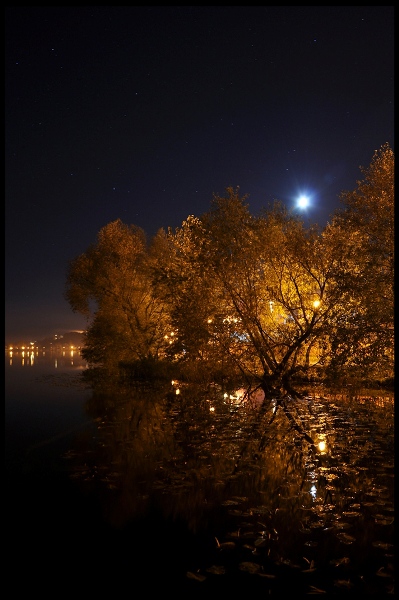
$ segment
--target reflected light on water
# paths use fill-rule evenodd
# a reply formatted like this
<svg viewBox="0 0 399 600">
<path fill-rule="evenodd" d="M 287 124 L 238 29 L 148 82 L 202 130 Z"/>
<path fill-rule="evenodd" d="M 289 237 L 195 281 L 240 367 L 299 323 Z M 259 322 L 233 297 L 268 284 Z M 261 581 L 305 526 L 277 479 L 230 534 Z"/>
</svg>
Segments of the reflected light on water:
<svg viewBox="0 0 399 600">
<path fill-rule="evenodd" d="M 15 350 L 12 346 L 6 351 L 9 358 L 8 364 L 15 367 L 34 366 L 43 364 L 43 361 L 52 364 L 53 368 L 57 369 L 65 366 L 83 369 L 87 367 L 87 363 L 81 364 L 82 360 L 79 349 L 74 346 L 70 347 L 59 352 L 54 350 L 47 352 L 43 349 L 39 354 L 39 350 L 27 349 Z"/>
<path fill-rule="evenodd" d="M 317 445 L 319 451 L 321 455 L 325 455 L 327 452 L 328 451 L 327 442 L 325 435 L 326 434 L 319 434 L 319 439 Z"/>
</svg>

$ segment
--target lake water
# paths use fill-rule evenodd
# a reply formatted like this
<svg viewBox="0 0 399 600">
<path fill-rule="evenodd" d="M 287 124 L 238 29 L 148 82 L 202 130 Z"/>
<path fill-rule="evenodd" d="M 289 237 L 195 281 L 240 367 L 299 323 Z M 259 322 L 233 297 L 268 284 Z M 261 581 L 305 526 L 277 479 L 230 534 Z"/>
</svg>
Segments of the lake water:
<svg viewBox="0 0 399 600">
<path fill-rule="evenodd" d="M 14 594 L 38 593 L 51 599 L 62 593 L 137 593 L 162 591 L 206 598 L 239 592 L 275 596 L 287 594 L 392 595 L 394 590 L 394 408 L 392 395 L 382 394 L 377 398 L 367 395 L 355 401 L 335 395 L 310 393 L 305 400 L 281 405 L 272 400 L 242 398 L 242 390 L 223 390 L 216 386 L 200 389 L 173 383 L 160 390 L 144 386 L 129 390 L 108 387 L 94 393 L 82 384 L 81 375 L 86 365 L 78 354 L 5 355 L 5 368 L 7 568 Z"/>
</svg>

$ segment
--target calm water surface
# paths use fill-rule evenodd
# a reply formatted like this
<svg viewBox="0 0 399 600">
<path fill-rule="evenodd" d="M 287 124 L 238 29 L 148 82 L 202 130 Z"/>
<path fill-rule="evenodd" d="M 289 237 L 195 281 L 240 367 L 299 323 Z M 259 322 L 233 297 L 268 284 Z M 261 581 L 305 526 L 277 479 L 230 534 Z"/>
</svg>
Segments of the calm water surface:
<svg viewBox="0 0 399 600">
<path fill-rule="evenodd" d="M 246 399 L 242 390 L 223 390 L 215 385 L 204 389 L 182 386 L 177 381 L 160 390 L 142 386 L 131 391 L 106 387 L 95 394 L 81 383 L 81 374 L 86 365 L 79 355 L 40 355 L 25 358 L 5 355 L 6 400 L 6 441 L 8 570 L 16 593 L 40 592 L 42 597 L 56 597 L 61 591 L 124 594 L 142 595 L 142 590 L 173 592 L 203 597 L 238 592 L 279 597 L 285 594 L 392 595 L 394 591 L 394 435 L 393 398 L 383 393 L 378 399 L 367 395 L 356 401 L 333 395 L 311 393 L 306 399 L 282 405 L 262 397 Z"/>
</svg>

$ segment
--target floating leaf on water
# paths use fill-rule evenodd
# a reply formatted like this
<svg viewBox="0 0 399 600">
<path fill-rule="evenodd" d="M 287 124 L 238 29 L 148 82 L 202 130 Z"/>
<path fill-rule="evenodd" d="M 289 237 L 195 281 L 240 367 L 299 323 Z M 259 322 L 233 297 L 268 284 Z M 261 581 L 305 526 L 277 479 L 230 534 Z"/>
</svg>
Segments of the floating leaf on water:
<svg viewBox="0 0 399 600">
<path fill-rule="evenodd" d="M 376 573 L 376 575 L 380 577 L 391 578 L 392 576 L 392 574 L 388 572 L 383 568 L 385 567 L 381 567 Z"/>
<path fill-rule="evenodd" d="M 242 496 L 244 497 L 238 496 L 234 496 L 233 501 L 237 501 L 237 503 L 247 502 L 248 501 L 248 497 Z"/>
<path fill-rule="evenodd" d="M 387 519 L 384 515 L 378 514 L 374 516 L 375 522 L 375 523 L 379 525 L 390 525 L 394 523 L 394 518 L 391 518 Z"/>
<path fill-rule="evenodd" d="M 387 594 L 390 595 L 394 595 L 395 591 L 394 590 L 394 584 L 390 585 L 385 587 L 386 591 Z"/>
<path fill-rule="evenodd" d="M 381 465 L 381 468 L 388 469 L 394 469 L 394 463 L 385 463 Z"/>
<path fill-rule="evenodd" d="M 257 514 L 265 514 L 269 515 L 270 513 L 270 508 L 261 505 L 250 509 L 250 514 L 256 513 Z"/>
<path fill-rule="evenodd" d="M 250 511 L 241 511 L 240 516 L 243 517 L 252 517 L 253 515 L 253 514 L 252 510 L 248 510 Z M 231 510 L 230 513 L 231 515 Z"/>
<path fill-rule="evenodd" d="M 379 548 L 386 551 L 393 549 L 393 544 L 387 543 L 380 541 L 376 541 L 372 543 L 373 547 Z"/>
<path fill-rule="evenodd" d="M 300 569 L 300 565 L 297 564 L 292 562 L 291 560 L 287 559 L 282 559 L 280 562 L 280 564 L 287 566 L 291 568 L 298 569 Z"/>
<path fill-rule="evenodd" d="M 225 574 L 226 571 L 224 566 L 222 566 L 214 565 L 206 569 L 206 571 L 212 574 L 218 575 L 222 575 Z"/>
<path fill-rule="evenodd" d="M 244 516 L 242 511 L 240 510 L 229 510 L 228 513 L 229 515 L 234 516 L 240 516 L 240 517 Z"/>
<path fill-rule="evenodd" d="M 353 527 L 353 525 L 345 522 L 335 522 L 334 525 L 335 528 L 340 530 L 347 529 Z"/>
<path fill-rule="evenodd" d="M 255 547 L 258 548 L 265 547 L 267 544 L 267 540 L 264 538 L 257 538 L 254 543 Z"/>
<path fill-rule="evenodd" d="M 353 585 L 350 581 L 351 580 L 337 580 L 333 582 L 336 587 L 338 587 L 350 589 L 354 586 Z"/>
<path fill-rule="evenodd" d="M 202 582 L 206 580 L 206 576 L 202 575 L 198 573 L 194 573 L 190 571 L 189 570 L 186 574 L 187 578 L 195 580 L 199 582 Z"/>
<path fill-rule="evenodd" d="M 342 543 L 347 544 L 351 544 L 356 541 L 356 538 L 345 533 L 339 533 L 338 532 L 337 537 Z"/>
<path fill-rule="evenodd" d="M 343 558 L 331 560 L 329 564 L 333 566 L 349 565 L 350 563 L 350 559 L 347 557 L 341 557 Z"/>
<path fill-rule="evenodd" d="M 227 535 L 227 536 L 232 538 L 236 538 L 240 537 L 240 530 L 236 530 L 238 531 L 229 532 Z"/>
<path fill-rule="evenodd" d="M 232 550 L 236 548 L 236 544 L 233 542 L 224 542 L 220 544 L 219 547 L 222 550 Z"/>
<path fill-rule="evenodd" d="M 247 550 L 251 552 L 256 553 L 256 549 L 255 551 L 254 548 L 248 544 L 245 544 L 241 547 L 245 550 Z"/>
<path fill-rule="evenodd" d="M 378 488 L 372 488 L 372 489 L 367 491 L 366 494 L 368 496 L 374 496 L 382 494 L 387 491 L 387 487 L 385 486 Z"/>
<path fill-rule="evenodd" d="M 318 588 L 314 586 L 310 586 L 310 592 L 309 590 L 308 595 L 318 594 L 322 594 L 326 593 L 326 591 Z"/>
<path fill-rule="evenodd" d="M 256 532 L 252 531 L 246 531 L 248 532 L 243 532 L 241 536 L 242 538 L 249 539 L 256 537 Z"/>
<path fill-rule="evenodd" d="M 395 508 L 392 506 L 386 506 L 385 509 L 386 512 L 395 512 Z"/>
<path fill-rule="evenodd" d="M 342 514 L 343 516 L 348 517 L 358 517 L 362 516 L 361 513 L 360 513 L 356 511 L 344 511 Z"/>
<path fill-rule="evenodd" d="M 239 564 L 239 570 L 244 571 L 252 574 L 257 573 L 260 569 L 260 565 L 256 563 L 250 562 L 243 562 Z"/>
</svg>

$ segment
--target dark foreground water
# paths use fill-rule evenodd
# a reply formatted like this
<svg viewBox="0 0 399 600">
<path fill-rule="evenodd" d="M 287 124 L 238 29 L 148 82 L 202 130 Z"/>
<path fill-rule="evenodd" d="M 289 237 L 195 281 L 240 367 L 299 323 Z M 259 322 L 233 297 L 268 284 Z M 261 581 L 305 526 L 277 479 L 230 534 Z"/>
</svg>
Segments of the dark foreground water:
<svg viewBox="0 0 399 600">
<path fill-rule="evenodd" d="M 129 391 L 105 387 L 100 394 L 83 387 L 80 376 L 85 364 L 78 355 L 6 357 L 6 501 L 5 586 L 15 597 L 39 594 L 43 598 L 57 598 L 68 594 L 139 598 L 154 594 L 209 598 L 248 595 L 283 597 L 319 594 L 338 596 L 394 595 L 394 400 L 385 393 L 376 398 L 369 394 L 355 400 L 313 391 L 304 400 L 280 404 L 260 396 L 246 400 L 238 390 L 223 390 L 215 385 L 205 389 L 185 387 L 176 382 L 157 390 L 144 385 Z"/>
</svg>

